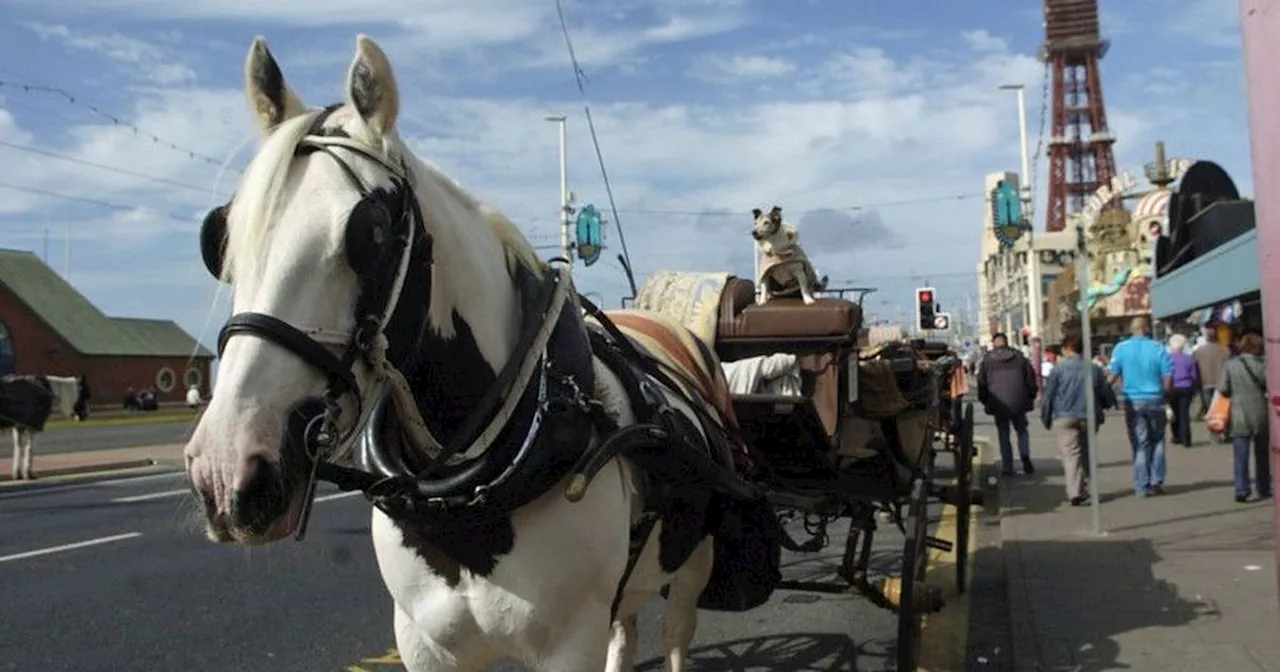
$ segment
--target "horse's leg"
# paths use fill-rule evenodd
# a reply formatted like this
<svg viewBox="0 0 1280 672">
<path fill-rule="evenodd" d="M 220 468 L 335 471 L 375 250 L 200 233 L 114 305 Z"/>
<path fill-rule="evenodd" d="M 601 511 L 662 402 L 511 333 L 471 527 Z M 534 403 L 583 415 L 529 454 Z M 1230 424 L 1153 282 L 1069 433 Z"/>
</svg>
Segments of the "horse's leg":
<svg viewBox="0 0 1280 672">
<path fill-rule="evenodd" d="M 394 608 L 394 628 L 398 653 L 405 670 L 409 672 L 483 672 L 492 661 L 487 658 L 467 655 L 476 651 L 466 651 L 477 647 L 457 647 L 453 650 L 449 650 L 421 634 L 419 626 L 397 603 Z M 482 644 L 478 650 L 482 652 L 484 648 Z"/>
<path fill-rule="evenodd" d="M 19 427 L 12 427 L 13 447 L 11 478 L 13 480 L 18 480 L 21 478 L 20 471 L 22 445 Z"/>
<path fill-rule="evenodd" d="M 674 574 L 662 618 L 662 630 L 663 650 L 666 654 L 668 672 L 683 672 L 686 668 L 686 659 L 696 631 L 698 615 L 698 600 L 712 573 L 714 554 L 713 538 L 708 537 L 701 542 L 684 565 Z"/>
<path fill-rule="evenodd" d="M 613 623 L 612 636 L 609 645 L 608 658 L 606 666 L 606 672 L 633 672 L 635 665 L 635 659 L 637 648 L 637 618 L 635 614 L 621 618 Z"/>
<path fill-rule="evenodd" d="M 612 639 L 609 626 L 605 625 L 609 620 L 609 604 L 601 605 L 586 605 L 576 614 L 574 623 L 563 630 L 563 636 L 548 655 L 543 657 L 536 668 L 541 672 L 598 672 L 606 666 L 610 659 L 609 650 Z"/>
<path fill-rule="evenodd" d="M 34 479 L 35 477 L 32 466 L 33 454 L 33 445 L 35 432 L 26 431 L 23 449 L 23 462 L 22 467 L 25 479 Z"/>
</svg>

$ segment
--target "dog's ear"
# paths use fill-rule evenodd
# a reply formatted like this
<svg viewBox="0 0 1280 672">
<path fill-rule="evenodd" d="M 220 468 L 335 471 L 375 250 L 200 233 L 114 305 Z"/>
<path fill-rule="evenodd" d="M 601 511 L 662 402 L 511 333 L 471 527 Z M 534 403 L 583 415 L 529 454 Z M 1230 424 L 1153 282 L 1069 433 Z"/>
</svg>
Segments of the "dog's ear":
<svg viewBox="0 0 1280 672">
<path fill-rule="evenodd" d="M 759 208 L 753 208 L 752 213 L 753 217 L 753 221 L 760 218 L 762 214 L 762 210 Z"/>
<path fill-rule="evenodd" d="M 770 218 L 772 222 L 780 223 L 782 218 L 782 211 L 780 206 L 775 205 L 770 212 Z"/>
</svg>

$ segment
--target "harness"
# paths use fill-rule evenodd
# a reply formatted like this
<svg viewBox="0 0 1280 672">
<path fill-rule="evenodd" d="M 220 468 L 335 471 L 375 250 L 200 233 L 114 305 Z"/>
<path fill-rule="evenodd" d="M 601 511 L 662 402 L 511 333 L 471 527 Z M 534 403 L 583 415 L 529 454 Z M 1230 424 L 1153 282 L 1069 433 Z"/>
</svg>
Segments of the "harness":
<svg viewBox="0 0 1280 672">
<path fill-rule="evenodd" d="M 323 398 L 305 400 L 295 407 L 288 441 L 306 459 L 306 495 L 295 538 L 303 539 L 319 481 L 331 482 L 344 491 L 360 490 L 372 504 L 392 518 L 415 525 L 429 537 L 433 531 L 468 529 L 510 514 L 570 477 L 565 497 L 578 502 L 601 467 L 620 455 L 634 460 L 648 479 L 643 513 L 633 526 L 628 563 L 614 599 L 614 610 L 657 517 L 658 504 L 669 486 L 697 487 L 748 499 L 760 496 L 759 490 L 736 476 L 731 441 L 707 399 L 685 399 L 676 383 L 683 375 L 638 349 L 597 306 L 575 293 L 567 266 L 553 265 L 540 274 L 521 266 L 513 278 L 525 312 L 514 353 L 449 442 L 438 441 L 423 421 L 403 373 L 388 358 L 387 326 L 394 312 L 414 309 L 400 302 L 410 260 L 432 266 L 432 239 L 426 232 L 407 169 L 346 138 L 323 135 L 322 124 L 337 106 L 322 111 L 296 151 L 300 154 L 320 151 L 332 157 L 361 195 L 346 232 L 347 256 L 361 281 L 352 331 L 299 327 L 265 313 L 245 312 L 231 316 L 218 335 L 219 356 L 232 336 L 255 336 L 283 347 L 327 377 Z M 621 380 L 638 423 L 621 429 L 594 397 L 593 353 Z M 401 199 L 368 188 L 337 151 L 343 148 L 390 171 Z M 207 216 L 201 237 L 206 263 L 215 275 L 223 274 L 217 246 L 225 239 L 226 205 Z M 331 457 L 338 448 L 359 439 L 358 468 L 335 462 Z M 374 389 L 361 393 L 352 367 L 362 360 L 375 375 Z M 341 431 L 342 397 L 354 396 L 357 420 Z M 677 398 L 696 409 L 697 424 L 674 407 Z M 583 316 L 584 308 L 599 324 L 588 326 Z M 430 465 L 415 462 L 421 455 L 430 455 Z"/>
</svg>

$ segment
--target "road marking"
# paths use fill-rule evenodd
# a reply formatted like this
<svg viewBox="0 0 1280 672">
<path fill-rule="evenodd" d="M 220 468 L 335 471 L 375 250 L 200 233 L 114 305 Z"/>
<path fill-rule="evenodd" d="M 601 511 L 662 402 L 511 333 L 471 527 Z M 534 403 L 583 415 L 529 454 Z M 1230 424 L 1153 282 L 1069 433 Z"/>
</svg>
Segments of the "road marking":
<svg viewBox="0 0 1280 672">
<path fill-rule="evenodd" d="M 919 667 L 920 671 L 963 669 L 967 657 L 968 629 L 970 611 L 969 594 L 960 595 L 956 592 L 955 559 L 958 548 L 954 548 L 948 553 L 929 547 L 925 583 L 942 588 L 946 602 L 940 613 L 924 615 L 922 627 Z M 934 536 L 956 543 L 958 511 L 952 504 L 945 504 Z M 972 577 L 974 570 L 974 553 L 977 548 L 977 522 L 981 507 L 975 505 L 970 508 L 969 525 L 967 578 Z M 974 437 L 975 448 L 971 463 L 975 478 L 982 472 L 984 447 L 990 445 L 980 437 Z M 975 491 L 981 487 L 974 481 L 970 487 Z"/>
<path fill-rule="evenodd" d="M 111 487 L 126 487 L 144 481 L 185 476 L 185 472 L 178 471 L 138 476 L 124 476 L 107 480 L 97 480 L 89 482 L 75 482 L 79 479 L 88 479 L 100 477 L 102 472 L 87 473 L 55 478 L 66 478 L 69 482 L 29 490 L 19 488 L 12 492 L 4 492 L 4 488 L 9 486 L 0 487 L 0 500 L 38 496 L 92 488 Z"/>
<path fill-rule="evenodd" d="M 101 482 L 100 485 L 112 487 L 121 487 L 154 480 L 168 479 L 178 477 L 185 477 L 185 472 L 181 470 L 176 470 L 163 473 L 124 478 Z"/>
<path fill-rule="evenodd" d="M 364 494 L 360 491 L 348 491 L 346 492 L 340 492 L 322 496 L 316 497 L 314 501 L 318 503 L 357 495 Z"/>
<path fill-rule="evenodd" d="M 125 540 L 142 536 L 141 532 L 132 532 L 99 538 L 57 546 L 34 550 L 0 557 L 0 563 L 55 553 Z"/>
<path fill-rule="evenodd" d="M 177 496 L 186 494 L 191 492 L 187 489 L 174 490 L 143 494 L 141 495 L 128 496 L 115 498 L 110 500 L 113 503 L 130 503 Z"/>
</svg>

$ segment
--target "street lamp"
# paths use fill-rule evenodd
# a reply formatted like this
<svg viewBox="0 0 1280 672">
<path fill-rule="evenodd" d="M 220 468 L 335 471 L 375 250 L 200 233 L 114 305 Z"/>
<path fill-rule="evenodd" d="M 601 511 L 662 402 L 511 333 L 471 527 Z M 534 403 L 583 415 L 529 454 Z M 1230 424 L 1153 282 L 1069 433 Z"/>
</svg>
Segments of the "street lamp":
<svg viewBox="0 0 1280 672">
<path fill-rule="evenodd" d="M 1033 336 L 1042 336 L 1040 313 L 1041 309 L 1041 277 L 1038 251 L 1035 246 L 1034 227 L 1034 212 L 1028 148 L 1025 91 L 1025 86 L 1021 84 L 1002 84 L 997 87 L 1002 90 L 1015 90 L 1017 95 L 1021 164 L 1021 197 L 1023 201 L 1023 216 L 1028 222 L 1028 289 L 1028 323 Z"/>
<path fill-rule="evenodd" d="M 560 215 L 561 223 L 561 247 L 562 255 L 568 264 L 572 267 L 572 253 L 570 241 L 570 202 L 567 180 L 566 116 L 546 116 L 545 121 L 558 123 L 559 129 L 559 156 L 561 211 Z"/>
</svg>

